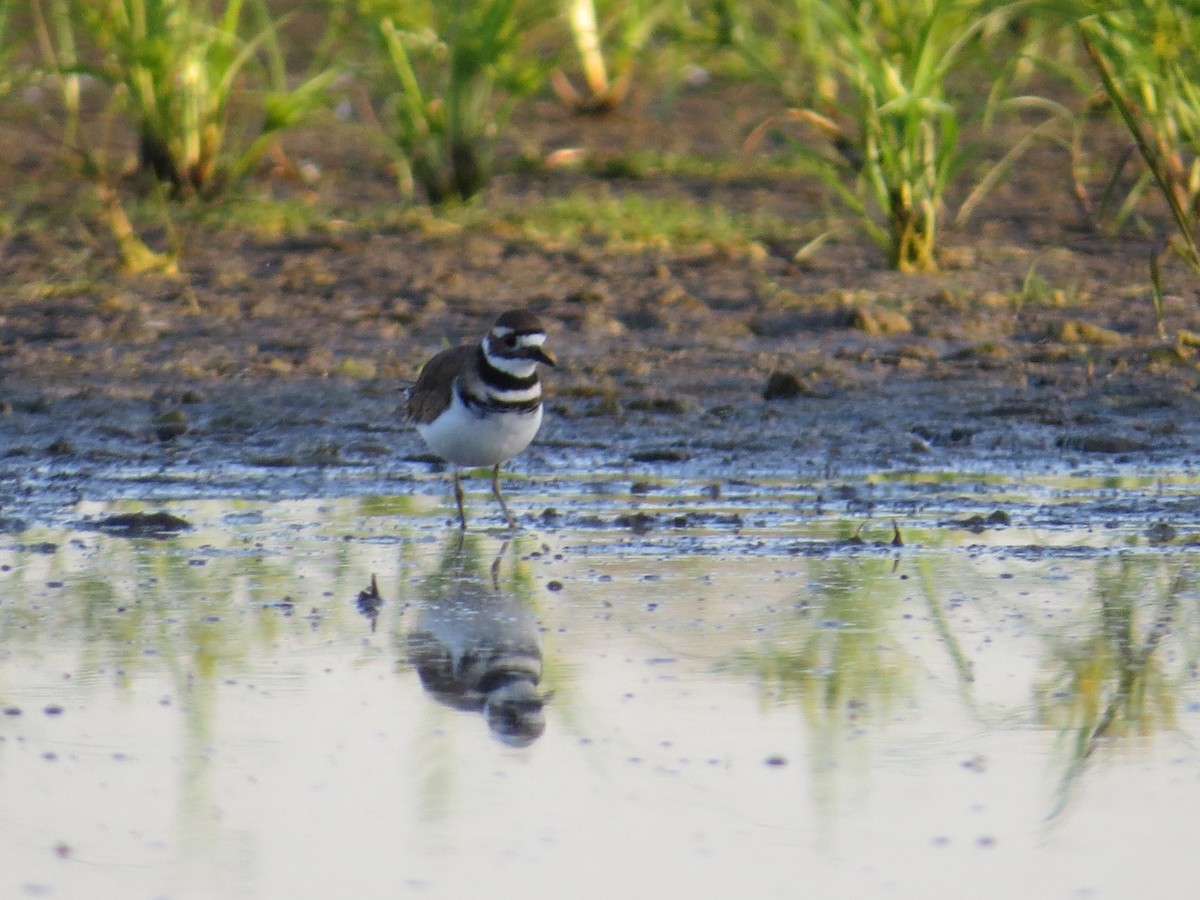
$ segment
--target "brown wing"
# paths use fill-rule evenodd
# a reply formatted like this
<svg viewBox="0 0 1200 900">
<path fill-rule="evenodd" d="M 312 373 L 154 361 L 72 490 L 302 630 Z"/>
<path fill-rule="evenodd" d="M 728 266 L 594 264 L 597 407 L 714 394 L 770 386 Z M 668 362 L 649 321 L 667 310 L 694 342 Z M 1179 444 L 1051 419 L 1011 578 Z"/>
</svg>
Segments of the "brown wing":
<svg viewBox="0 0 1200 900">
<path fill-rule="evenodd" d="M 443 351 L 432 358 L 422 369 L 416 383 L 409 392 L 406 407 L 407 419 L 418 424 L 429 424 L 450 404 L 454 377 L 471 366 L 478 348 L 474 346 L 461 346 Z"/>
</svg>

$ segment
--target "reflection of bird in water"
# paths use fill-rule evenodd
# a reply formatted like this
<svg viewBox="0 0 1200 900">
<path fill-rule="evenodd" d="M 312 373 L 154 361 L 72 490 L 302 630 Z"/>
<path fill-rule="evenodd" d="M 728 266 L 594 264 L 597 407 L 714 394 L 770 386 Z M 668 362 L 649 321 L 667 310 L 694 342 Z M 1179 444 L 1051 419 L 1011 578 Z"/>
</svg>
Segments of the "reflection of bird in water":
<svg viewBox="0 0 1200 900">
<path fill-rule="evenodd" d="M 408 639 L 409 659 L 416 669 L 424 688 L 438 701 L 456 709 L 483 712 L 491 732 L 504 743 L 524 747 L 541 736 L 545 727 L 544 705 L 546 698 L 537 688 L 542 674 L 542 655 L 533 611 L 512 594 L 498 590 L 498 565 L 493 564 L 491 582 L 482 574 L 477 537 L 456 535 L 437 572 L 427 580 L 423 600 Z M 507 548 L 507 542 L 496 559 L 497 564 Z"/>
</svg>

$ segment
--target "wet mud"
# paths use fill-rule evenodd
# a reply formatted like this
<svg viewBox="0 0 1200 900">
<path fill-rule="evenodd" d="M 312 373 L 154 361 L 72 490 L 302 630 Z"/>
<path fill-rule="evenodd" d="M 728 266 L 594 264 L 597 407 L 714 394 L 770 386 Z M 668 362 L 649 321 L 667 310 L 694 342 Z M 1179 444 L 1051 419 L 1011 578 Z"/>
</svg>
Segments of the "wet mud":
<svg viewBox="0 0 1200 900">
<path fill-rule="evenodd" d="M 0 490 L 6 530 L 63 517 L 79 499 L 275 498 L 442 491 L 437 464 L 401 419 L 402 393 L 423 360 L 449 343 L 477 340 L 498 310 L 530 307 L 547 322 L 559 365 L 548 380 L 548 416 L 538 441 L 510 467 L 519 475 L 568 480 L 596 472 L 630 479 L 711 479 L 716 485 L 743 477 L 837 482 L 885 472 L 1065 473 L 1193 471 L 1199 452 L 1200 287 L 1181 266 L 1164 257 L 1166 300 L 1161 330 L 1151 301 L 1147 259 L 1166 233 L 1166 219 L 1150 205 L 1139 220 L 1145 228 L 1112 235 L 1078 205 L 1061 152 L 1045 147 L 1034 150 L 966 226 L 947 232 L 941 272 L 918 276 L 888 272 L 878 251 L 845 230 L 801 264 L 796 242 L 720 246 L 704 239 L 673 248 L 615 243 L 601 235 L 563 243 L 488 227 L 434 227 L 377 218 L 396 198 L 386 160 L 368 143 L 314 128 L 290 137 L 285 149 L 323 174 L 313 187 L 264 174 L 247 191 L 320 209 L 305 226 L 275 231 L 202 222 L 187 231 L 182 280 L 122 276 L 112 251 L 62 171 L 38 169 L 51 187 L 59 175 L 72 217 L 54 226 L 21 227 L 37 210 L 21 207 L 0 254 Z M 717 85 L 682 95 L 667 113 L 644 98 L 618 120 L 575 119 L 549 103 L 535 109 L 520 133 L 541 154 L 572 146 L 599 160 L 648 151 L 738 159 L 743 131 L 774 102 L 737 86 Z M 701 178 L 644 172 L 613 178 L 590 169 L 529 172 L 503 165 L 485 203 L 507 209 L 579 193 L 677 200 L 819 224 L 827 210 L 815 185 L 793 175 Z M 37 160 L 36 134 L 21 132 L 4 178 L 22 177 Z M 1123 148 L 1108 132 L 1086 147 L 1098 170 Z"/>
</svg>

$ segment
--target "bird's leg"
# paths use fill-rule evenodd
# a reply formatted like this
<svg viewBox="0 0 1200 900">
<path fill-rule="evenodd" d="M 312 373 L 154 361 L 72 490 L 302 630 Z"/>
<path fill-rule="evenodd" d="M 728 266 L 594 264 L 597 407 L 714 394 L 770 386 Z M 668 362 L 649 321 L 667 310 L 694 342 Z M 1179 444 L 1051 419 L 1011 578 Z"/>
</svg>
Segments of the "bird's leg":
<svg viewBox="0 0 1200 900">
<path fill-rule="evenodd" d="M 456 465 L 454 468 L 454 491 L 460 523 L 460 528 L 465 531 L 467 525 L 464 510 L 464 500 L 459 467 Z"/>
<path fill-rule="evenodd" d="M 516 523 L 508 509 L 501 492 L 499 481 L 500 465 L 498 464 L 494 466 L 492 478 L 492 486 L 494 495 L 498 502 L 505 517 L 507 524 L 510 529 L 516 529 Z"/>
<path fill-rule="evenodd" d="M 510 545 L 510 541 L 507 537 L 503 542 L 501 547 L 493 561 L 491 567 L 492 582 L 494 591 L 500 592 L 500 573 L 502 560 Z"/>
</svg>

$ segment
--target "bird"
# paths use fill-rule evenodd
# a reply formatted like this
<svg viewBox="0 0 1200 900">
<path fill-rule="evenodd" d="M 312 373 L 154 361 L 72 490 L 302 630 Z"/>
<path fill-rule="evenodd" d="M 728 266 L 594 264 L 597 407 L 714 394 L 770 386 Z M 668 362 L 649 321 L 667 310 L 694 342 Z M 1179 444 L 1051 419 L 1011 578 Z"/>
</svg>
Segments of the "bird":
<svg viewBox="0 0 1200 900">
<path fill-rule="evenodd" d="M 500 315 L 479 344 L 458 346 L 438 353 L 423 366 L 417 380 L 408 393 L 404 411 L 432 452 L 454 466 L 454 492 L 461 529 L 466 529 L 460 467 L 492 466 L 492 490 L 510 530 L 517 526 L 504 500 L 499 483 L 500 467 L 526 448 L 538 432 L 543 418 L 542 391 L 537 365 L 555 366 L 555 359 L 545 350 L 546 332 L 538 316 L 526 310 L 509 310 Z"/>
</svg>

